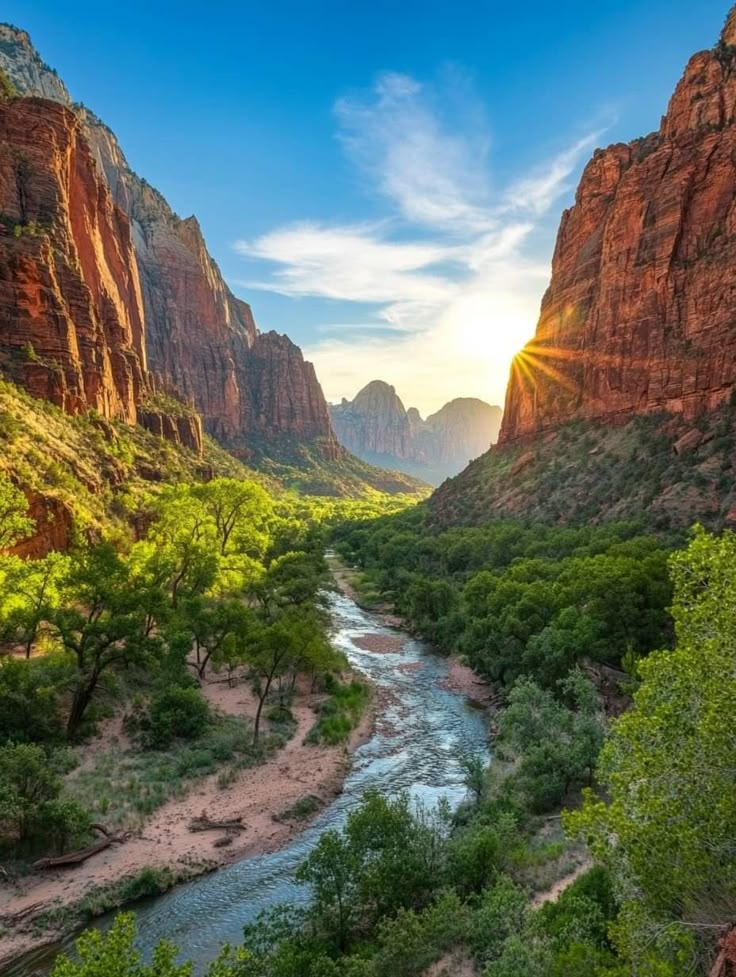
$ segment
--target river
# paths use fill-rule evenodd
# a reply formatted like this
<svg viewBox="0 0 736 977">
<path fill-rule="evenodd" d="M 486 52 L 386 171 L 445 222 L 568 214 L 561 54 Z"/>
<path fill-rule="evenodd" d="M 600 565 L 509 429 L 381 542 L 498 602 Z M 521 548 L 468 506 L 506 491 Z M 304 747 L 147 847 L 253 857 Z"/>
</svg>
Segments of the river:
<svg viewBox="0 0 736 977">
<path fill-rule="evenodd" d="M 368 677 L 377 690 L 381 707 L 372 738 L 357 750 L 342 793 L 324 809 L 303 833 L 277 852 L 240 861 L 136 906 L 140 945 L 146 952 L 164 937 L 180 945 L 183 957 L 195 961 L 195 975 L 201 975 L 224 942 L 239 943 L 244 925 L 264 909 L 281 902 L 297 903 L 308 898 L 308 890 L 294 882 L 295 871 L 325 829 L 340 828 L 367 790 L 375 789 L 388 796 L 405 790 L 429 806 L 444 796 L 454 806 L 465 796 L 460 760 L 465 755 L 487 754 L 488 724 L 485 712 L 472 707 L 461 694 L 443 686 L 448 674 L 448 661 L 430 650 L 424 643 L 387 627 L 377 616 L 361 609 L 347 595 L 330 595 L 335 644 L 346 653 L 352 665 Z M 40 977 L 47 973 L 58 950 L 71 948 L 72 938 L 61 945 L 29 954 L 0 971 L 0 977 Z M 368 652 L 354 642 L 367 635 L 394 636 L 402 637 L 400 651 L 389 653 Z M 110 920 L 104 917 L 95 924 L 106 928 Z"/>
</svg>

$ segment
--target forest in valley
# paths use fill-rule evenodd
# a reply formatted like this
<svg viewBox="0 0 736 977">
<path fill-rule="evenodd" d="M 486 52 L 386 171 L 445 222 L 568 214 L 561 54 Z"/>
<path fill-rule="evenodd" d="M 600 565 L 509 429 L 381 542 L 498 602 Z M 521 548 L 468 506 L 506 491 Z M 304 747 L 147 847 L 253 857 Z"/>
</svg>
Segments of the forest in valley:
<svg viewBox="0 0 736 977">
<path fill-rule="evenodd" d="M 3 843 L 17 854 L 60 851 L 88 840 L 94 814 L 61 786 L 70 744 L 88 735 L 107 709 L 124 707 L 140 751 L 165 752 L 174 742 L 220 763 L 252 763 L 289 735 L 289 690 L 300 672 L 326 683 L 339 705 L 343 662 L 329 643 L 320 590 L 327 584 L 324 546 L 337 548 L 366 606 L 391 606 L 411 629 L 445 653 L 459 654 L 492 683 L 500 706 L 493 721 L 492 762 L 464 757 L 466 800 L 457 810 L 369 792 L 341 830 L 326 831 L 303 862 L 296 878 L 311 891 L 307 905 L 279 905 L 245 927 L 242 944 L 224 947 L 207 977 L 419 977 L 440 960 L 471 967 L 485 977 L 683 977 L 704 971 L 717 953 L 714 936 L 729 918 L 736 868 L 733 844 L 732 736 L 724 719 L 735 692 L 729 660 L 736 630 L 735 536 L 730 533 L 653 534 L 639 523 L 565 528 L 504 521 L 448 530 L 434 526 L 424 504 L 386 515 L 365 503 L 333 504 L 271 499 L 256 485 L 223 480 L 164 489 L 154 501 L 143 537 L 123 551 L 103 543 L 24 565 L 10 556 L 3 561 L 3 642 L 17 651 L 0 665 L 3 747 L 0 756 Z M 105 935 L 94 929 L 78 939 L 78 956 L 58 958 L 53 977 L 187 977 L 192 967 L 166 941 L 144 962 L 135 952 L 135 917 L 123 912 Z M 255 721 L 228 736 L 199 693 L 197 680 L 212 668 L 227 674 L 244 667 L 260 704 Z M 27 530 L 24 506 L 10 485 L 3 486 L 5 544 Z M 356 712 L 336 708 L 318 724 L 327 738 L 344 735 Z M 554 901 L 533 895 L 556 878 L 571 852 L 577 867 Z"/>
</svg>

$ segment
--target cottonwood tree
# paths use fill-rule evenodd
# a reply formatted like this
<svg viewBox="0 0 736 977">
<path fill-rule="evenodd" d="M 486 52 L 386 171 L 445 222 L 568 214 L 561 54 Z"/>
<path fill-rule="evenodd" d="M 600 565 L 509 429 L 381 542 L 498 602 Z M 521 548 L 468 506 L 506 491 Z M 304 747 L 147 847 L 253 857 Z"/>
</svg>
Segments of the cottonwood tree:
<svg viewBox="0 0 736 977">
<path fill-rule="evenodd" d="M 75 666 L 72 701 L 67 724 L 67 733 L 71 738 L 78 732 L 102 677 L 124 665 L 143 661 L 159 647 L 159 640 L 146 632 L 147 609 L 151 597 L 146 590 L 137 585 L 129 567 L 109 544 L 102 544 L 72 554 L 66 573 L 61 581 L 59 606 L 49 611 L 48 622 L 52 633 L 71 656 Z"/>
<path fill-rule="evenodd" d="M 273 517 L 273 505 L 266 492 L 255 483 L 226 478 L 220 478 L 192 488 L 192 494 L 201 501 L 214 522 L 219 554 L 224 557 L 234 553 L 244 554 L 260 560 L 263 556 L 269 541 L 268 524 Z"/>
<path fill-rule="evenodd" d="M 189 647 L 193 643 L 195 654 L 194 666 L 200 679 L 204 679 L 207 668 L 211 661 L 217 664 L 243 662 L 247 660 L 250 645 L 256 641 L 260 631 L 255 612 L 238 599 L 220 600 L 198 596 L 184 602 L 174 624 L 179 634 L 187 637 Z"/>
<path fill-rule="evenodd" d="M 22 645 L 25 650 L 25 657 L 29 659 L 51 609 L 59 603 L 59 584 L 68 566 L 68 559 L 65 555 L 53 552 L 39 560 L 23 560 L 11 557 L 0 559 L 0 575 L 3 581 L 4 600 L 0 600 L 0 632 L 3 642 Z"/>
<path fill-rule="evenodd" d="M 156 519 L 148 533 L 146 541 L 135 545 L 133 559 L 138 567 L 144 568 L 151 579 L 162 585 L 169 595 L 172 608 L 176 608 L 182 598 L 204 593 L 212 586 L 217 574 L 219 562 L 219 550 L 215 519 L 201 500 L 193 495 L 189 486 L 183 485 L 165 491 L 157 502 Z"/>
</svg>

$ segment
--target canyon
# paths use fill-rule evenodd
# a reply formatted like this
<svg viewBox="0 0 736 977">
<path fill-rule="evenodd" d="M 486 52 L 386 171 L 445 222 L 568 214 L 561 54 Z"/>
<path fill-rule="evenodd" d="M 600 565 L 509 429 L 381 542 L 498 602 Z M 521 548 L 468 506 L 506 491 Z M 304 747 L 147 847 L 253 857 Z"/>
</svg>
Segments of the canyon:
<svg viewBox="0 0 736 977">
<path fill-rule="evenodd" d="M 389 468 L 395 468 L 435 485 L 463 469 L 470 460 L 482 454 L 497 440 L 501 419 L 501 409 L 474 398 L 456 398 L 423 420 L 417 408 L 406 409 L 394 387 L 376 379 L 362 388 L 353 400 L 330 406 L 332 421 L 339 442 L 363 460 Z"/>
</svg>

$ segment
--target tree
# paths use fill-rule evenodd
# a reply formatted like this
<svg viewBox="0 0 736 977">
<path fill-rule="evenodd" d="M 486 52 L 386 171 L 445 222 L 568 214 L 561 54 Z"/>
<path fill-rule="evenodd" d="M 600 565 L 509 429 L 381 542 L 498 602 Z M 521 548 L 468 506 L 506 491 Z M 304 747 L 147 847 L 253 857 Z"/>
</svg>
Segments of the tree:
<svg viewBox="0 0 736 977">
<path fill-rule="evenodd" d="M 233 553 L 245 554 L 259 560 L 263 557 L 268 541 L 268 523 L 273 517 L 273 505 L 266 492 L 256 483 L 227 478 L 218 478 L 202 485 L 194 486 L 193 495 L 200 500 L 214 521 L 219 553 L 223 557 Z"/>
<path fill-rule="evenodd" d="M 599 761 L 598 775 L 611 799 L 607 802 L 588 795 L 583 811 L 567 816 L 569 830 L 586 838 L 594 855 L 606 863 L 625 902 L 616 939 L 625 957 L 636 969 L 647 946 L 669 934 L 673 961 L 680 952 L 679 941 L 688 934 L 676 924 L 682 917 L 711 939 L 719 925 L 732 922 L 733 881 L 736 875 L 734 764 L 734 734 L 729 718 L 736 695 L 736 574 L 736 536 L 729 532 L 714 538 L 698 527 L 687 550 L 673 555 L 670 566 L 674 587 L 675 650 L 657 652 L 638 664 L 642 683 L 634 696 L 634 707 L 616 722 Z"/>
<path fill-rule="evenodd" d="M 269 565 L 263 578 L 256 587 L 256 594 L 267 614 L 274 618 L 280 610 L 292 606 L 314 602 L 319 590 L 325 584 L 327 577 L 327 569 L 321 557 L 316 559 L 312 554 L 300 551 L 287 553 L 273 560 Z"/>
<path fill-rule="evenodd" d="M 109 544 L 101 544 L 73 554 L 60 585 L 60 603 L 49 614 L 49 626 L 75 663 L 75 675 L 72 702 L 67 723 L 67 735 L 74 736 L 78 731 L 102 677 L 120 666 L 143 661 L 160 643 L 146 632 L 147 608 L 149 601 L 147 588 L 137 586 L 129 568 Z"/>
<path fill-rule="evenodd" d="M 461 758 L 460 765 L 463 772 L 465 786 L 472 799 L 474 804 L 477 806 L 482 802 L 485 785 L 485 765 L 481 756 L 466 756 Z"/>
<path fill-rule="evenodd" d="M 91 834 L 92 822 L 89 812 L 73 799 L 60 797 L 47 801 L 40 809 L 38 818 L 40 831 L 54 843 L 56 854 L 61 855 L 72 845 L 84 842 Z"/>
<path fill-rule="evenodd" d="M 45 803 L 56 798 L 60 791 L 60 780 L 51 768 L 46 755 L 41 747 L 30 744 L 9 744 L 0 748 L 0 820 L 17 835 L 19 842 L 27 838 Z"/>
<path fill-rule="evenodd" d="M 34 659 L 27 662 L 10 656 L 0 657 L 0 743 L 11 741 L 18 743 L 52 743 L 63 737 L 63 726 L 60 714 L 60 693 L 69 685 L 70 670 L 58 655 Z"/>
<path fill-rule="evenodd" d="M 345 951 L 353 925 L 358 869 L 358 860 L 347 838 L 334 831 L 329 831 L 322 834 L 316 846 L 298 871 L 296 880 L 312 884 L 313 890 L 313 900 L 320 923 L 339 951 Z"/>
<path fill-rule="evenodd" d="M 232 661 L 246 658 L 248 647 L 260 630 L 254 612 L 239 600 L 219 600 L 203 597 L 194 597 L 184 602 L 173 628 L 183 632 L 193 640 L 196 659 L 195 667 L 200 679 L 204 679 L 207 667 L 211 660 Z"/>
<path fill-rule="evenodd" d="M 35 527 L 35 523 L 28 515 L 28 503 L 23 493 L 16 488 L 4 472 L 0 472 L 0 551 L 8 549 L 20 540 L 30 536 Z"/>
<path fill-rule="evenodd" d="M 556 698 L 551 691 L 541 688 L 530 678 L 517 680 L 509 695 L 508 706 L 501 714 L 499 721 L 499 746 L 518 759 L 516 771 L 508 780 L 511 785 L 520 789 L 534 810 L 541 812 L 560 806 L 571 786 L 589 781 L 604 739 L 604 723 L 600 699 L 590 681 L 580 670 L 575 669 L 561 685 L 561 694 L 570 700 L 570 706 Z"/>
<path fill-rule="evenodd" d="M 68 566 L 68 557 L 53 551 L 41 560 L 25 560 L 6 558 L 0 572 L 4 574 L 4 589 L 7 595 L 0 609 L 6 641 L 24 645 L 26 658 L 30 657 L 50 609 L 58 603 L 58 586 Z"/>
<path fill-rule="evenodd" d="M 160 942 L 153 952 L 151 963 L 143 963 L 141 955 L 135 948 L 135 916 L 129 912 L 117 916 L 107 933 L 92 929 L 83 933 L 76 942 L 77 960 L 64 955 L 57 958 L 50 977 L 142 977 L 191 977 L 192 967 L 191 963 L 176 964 L 178 951 L 175 945 L 166 941 Z M 226 971 L 220 971 L 217 977 L 223 977 Z"/>
<path fill-rule="evenodd" d="M 168 592 L 172 607 L 176 608 L 181 598 L 205 593 L 215 580 L 219 565 L 219 547 L 215 518 L 202 501 L 192 494 L 190 486 L 180 485 L 163 491 L 156 505 L 156 519 L 148 533 L 147 540 L 136 545 L 134 559 L 142 566 L 147 566 L 149 575 Z"/>
</svg>

